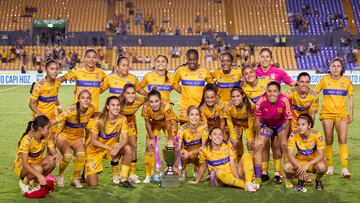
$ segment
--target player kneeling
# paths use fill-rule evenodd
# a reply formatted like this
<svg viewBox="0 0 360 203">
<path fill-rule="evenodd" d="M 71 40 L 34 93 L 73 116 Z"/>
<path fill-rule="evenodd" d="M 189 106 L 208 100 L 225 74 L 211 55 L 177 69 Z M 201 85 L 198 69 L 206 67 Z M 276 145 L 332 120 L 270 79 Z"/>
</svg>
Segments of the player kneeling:
<svg viewBox="0 0 360 203">
<path fill-rule="evenodd" d="M 50 192 L 54 191 L 54 180 L 49 180 L 49 175 L 55 168 L 56 153 L 53 141 L 49 138 L 50 126 L 49 119 L 43 115 L 39 115 L 34 120 L 29 122 L 27 128 L 19 142 L 14 168 L 15 175 L 21 179 L 19 183 L 21 190 L 25 197 L 32 198 L 41 198 L 46 196 Z M 51 156 L 45 156 L 46 147 Z M 35 186 L 31 189 L 30 182 L 35 182 Z"/>
<path fill-rule="evenodd" d="M 132 159 L 132 152 L 127 139 L 127 124 L 126 117 L 120 114 L 120 102 L 119 98 L 115 96 L 112 96 L 106 99 L 106 104 L 97 119 L 96 124 L 92 129 L 90 133 L 90 143 L 86 149 L 86 172 L 88 184 L 93 187 L 98 184 L 98 175 L 103 169 L 103 159 L 111 160 L 113 178 L 113 182 L 123 187 L 130 188 L 134 187 L 127 180 L 129 171 L 129 167 Z M 119 177 L 119 170 L 118 161 L 122 157 L 121 177 Z"/>
<path fill-rule="evenodd" d="M 223 142 L 223 131 L 219 128 L 216 127 L 212 129 L 211 128 L 209 136 L 210 141 L 207 147 L 202 150 L 200 154 L 199 163 L 200 164 L 199 168 L 198 175 L 195 181 L 189 181 L 190 184 L 198 184 L 200 181 L 205 171 L 206 163 L 211 177 L 215 172 L 215 185 L 219 185 L 223 184 L 235 187 L 243 188 L 247 191 L 252 192 L 256 192 L 259 186 L 258 184 L 254 184 L 251 182 L 254 176 L 252 156 L 248 153 L 243 154 L 241 159 L 237 164 L 235 161 L 237 157 L 235 152 L 231 144 L 227 144 Z M 245 177 L 245 181 L 243 180 Z"/>
<path fill-rule="evenodd" d="M 313 120 L 309 114 L 300 114 L 297 120 L 297 130 L 293 131 L 288 141 L 288 153 L 289 161 L 285 163 L 283 167 L 286 174 L 286 179 L 285 183 L 287 188 L 292 188 L 292 175 L 298 176 L 298 183 L 295 189 L 300 192 L 306 192 L 307 190 L 303 186 L 305 181 L 308 182 L 311 180 L 307 172 L 311 172 L 316 174 L 316 183 L 315 188 L 318 190 L 323 190 L 323 185 L 321 179 L 326 171 L 326 164 L 324 158 L 324 152 L 325 146 L 324 139 L 320 132 L 312 129 L 313 125 Z M 297 148 L 297 152 L 296 157 L 292 156 L 295 148 Z"/>
</svg>

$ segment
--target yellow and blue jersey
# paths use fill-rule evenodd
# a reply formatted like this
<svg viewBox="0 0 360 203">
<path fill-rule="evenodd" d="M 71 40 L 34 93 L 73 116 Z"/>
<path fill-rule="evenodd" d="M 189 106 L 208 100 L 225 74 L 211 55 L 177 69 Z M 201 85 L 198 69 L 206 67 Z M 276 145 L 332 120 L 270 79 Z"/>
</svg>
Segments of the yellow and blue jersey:
<svg viewBox="0 0 360 203">
<path fill-rule="evenodd" d="M 165 102 L 161 102 L 160 107 L 157 111 L 154 111 L 150 106 L 148 103 L 145 103 L 142 110 L 141 115 L 144 119 L 147 119 L 153 122 L 163 121 L 168 120 L 173 120 L 177 121 L 177 116 L 174 112 L 172 108 L 169 104 Z"/>
<path fill-rule="evenodd" d="M 242 70 L 240 69 L 231 69 L 231 72 L 228 74 L 224 74 L 222 70 L 216 70 L 210 73 L 215 80 L 216 85 L 217 83 L 218 92 L 220 96 L 220 101 L 224 103 L 225 103 L 229 102 L 231 98 L 230 93 L 231 89 L 235 86 L 240 86 L 240 81 L 242 77 Z"/>
<path fill-rule="evenodd" d="M 232 173 L 230 162 L 232 160 L 236 160 L 237 156 L 231 144 L 229 142 L 228 144 L 222 143 L 220 150 L 215 150 L 208 146 L 205 148 L 201 150 L 199 161 L 200 164 L 206 163 L 209 171 L 215 171 L 219 170 L 219 169 L 229 173 Z"/>
<path fill-rule="evenodd" d="M 207 142 L 209 132 L 206 123 L 202 122 L 203 123 L 200 123 L 195 133 L 191 132 L 190 128 L 189 123 L 187 123 L 181 126 L 179 130 L 177 135 L 182 146 L 182 148 L 189 152 L 195 150 L 199 149 L 201 146 Z"/>
<path fill-rule="evenodd" d="M 124 77 L 120 77 L 117 73 L 114 73 L 107 75 L 101 85 L 101 91 L 107 91 L 105 90 L 109 89 L 110 96 L 119 96 L 122 92 L 125 85 L 125 84 L 130 83 L 134 84 L 137 92 L 140 88 L 139 83 L 137 78 L 135 75 L 129 74 L 128 75 Z"/>
<path fill-rule="evenodd" d="M 56 102 L 58 98 L 59 89 L 61 85 L 61 81 L 55 80 L 55 81 L 54 85 L 49 84 L 45 78 L 43 78 L 35 83 L 34 87 L 32 92 L 31 99 L 37 101 L 37 109 L 50 119 L 54 119 L 56 116 Z M 33 111 L 33 119 L 37 116 Z"/>
<path fill-rule="evenodd" d="M 318 154 L 318 150 L 324 150 L 325 148 L 325 142 L 324 138 L 319 131 L 315 130 L 312 129 L 310 135 L 305 139 L 300 135 L 298 130 L 294 130 L 290 136 L 288 142 L 288 149 L 295 149 L 296 147 L 297 151 L 296 158 L 303 161 L 310 161 L 314 159 Z"/>
<path fill-rule="evenodd" d="M 268 77 L 262 77 L 258 76 L 257 78 L 257 82 L 254 88 L 250 84 L 247 84 L 247 83 L 242 87 L 245 93 L 247 98 L 253 103 L 251 104 L 256 104 L 256 103 L 262 95 L 263 96 L 266 91 L 267 85 L 270 81 L 270 78 Z"/>
<path fill-rule="evenodd" d="M 166 101 L 170 101 L 170 95 L 173 88 L 174 75 L 175 74 L 167 72 L 168 80 L 169 81 L 165 82 L 165 75 L 160 75 L 154 71 L 146 74 L 140 83 L 140 87 L 143 88 L 147 87 L 147 90 L 150 91 L 154 88 L 160 92 L 161 96 L 162 99 Z"/>
<path fill-rule="evenodd" d="M 201 120 L 205 122 L 207 122 L 208 127 L 211 128 L 216 127 L 220 127 L 221 119 L 223 119 L 223 111 L 224 105 L 223 103 L 219 101 L 215 101 L 215 103 L 212 109 L 209 108 L 206 104 L 202 105 L 199 109 L 201 113 Z"/>
<path fill-rule="evenodd" d="M 81 68 L 77 68 L 70 71 L 65 74 L 64 77 L 69 81 L 75 78 L 76 86 L 75 102 L 77 101 L 78 95 L 81 90 L 86 89 L 90 91 L 92 100 L 91 103 L 95 108 L 95 111 L 98 112 L 99 110 L 99 103 L 100 87 L 102 82 L 106 76 L 105 72 L 101 69 L 99 68 L 95 68 L 93 72 L 91 72 L 87 71 L 85 67 Z"/>
</svg>

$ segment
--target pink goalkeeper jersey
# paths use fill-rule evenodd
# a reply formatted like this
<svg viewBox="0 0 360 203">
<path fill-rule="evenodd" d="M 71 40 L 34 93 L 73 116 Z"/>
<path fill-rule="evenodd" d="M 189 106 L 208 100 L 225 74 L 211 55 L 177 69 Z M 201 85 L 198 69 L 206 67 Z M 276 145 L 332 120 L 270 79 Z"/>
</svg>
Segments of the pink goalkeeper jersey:
<svg viewBox="0 0 360 203">
<path fill-rule="evenodd" d="M 257 101 L 254 114 L 259 117 L 260 117 L 261 122 L 265 123 L 267 125 L 275 127 L 279 126 L 287 120 L 291 120 L 292 118 L 292 111 L 293 111 L 289 100 L 287 97 L 280 93 L 278 100 L 276 104 L 271 104 L 266 94 L 263 96 Z"/>
<path fill-rule="evenodd" d="M 259 65 L 255 70 L 257 76 L 266 76 L 270 77 L 271 80 L 274 81 L 278 82 L 280 85 L 282 81 L 283 82 L 286 84 L 290 84 L 293 81 L 289 75 L 287 74 L 285 70 L 279 68 L 275 68 L 275 67 L 271 65 L 268 71 L 266 72 L 265 73 Z"/>
</svg>

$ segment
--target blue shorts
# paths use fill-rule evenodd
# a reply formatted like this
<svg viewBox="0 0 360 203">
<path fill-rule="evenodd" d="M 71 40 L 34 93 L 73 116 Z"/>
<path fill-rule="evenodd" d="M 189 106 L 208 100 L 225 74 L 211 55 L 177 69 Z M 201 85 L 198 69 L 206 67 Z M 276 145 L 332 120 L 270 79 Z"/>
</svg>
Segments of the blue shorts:
<svg viewBox="0 0 360 203">
<path fill-rule="evenodd" d="M 285 129 L 285 122 L 277 126 L 272 126 L 265 124 L 267 123 L 262 123 L 261 126 L 261 135 L 265 137 L 270 139 L 274 136 L 275 136 L 279 133 Z"/>
</svg>

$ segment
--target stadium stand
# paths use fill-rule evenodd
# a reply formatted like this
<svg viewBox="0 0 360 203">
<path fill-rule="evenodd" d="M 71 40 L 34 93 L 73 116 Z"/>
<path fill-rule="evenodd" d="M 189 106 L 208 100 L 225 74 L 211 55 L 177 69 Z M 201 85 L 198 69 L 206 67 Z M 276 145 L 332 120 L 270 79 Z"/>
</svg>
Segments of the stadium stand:
<svg viewBox="0 0 360 203">
<path fill-rule="evenodd" d="M 356 0 L 351 0 L 351 1 L 353 12 L 355 19 L 356 24 L 358 29 L 359 35 L 360 33 L 360 1 Z"/>
</svg>

